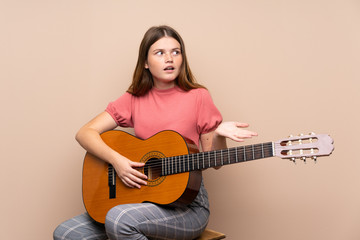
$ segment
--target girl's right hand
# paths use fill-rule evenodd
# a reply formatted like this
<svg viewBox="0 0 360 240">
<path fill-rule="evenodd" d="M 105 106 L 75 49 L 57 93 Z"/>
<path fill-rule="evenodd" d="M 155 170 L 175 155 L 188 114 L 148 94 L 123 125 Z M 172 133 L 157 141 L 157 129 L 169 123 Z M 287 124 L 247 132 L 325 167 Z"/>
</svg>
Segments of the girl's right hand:
<svg viewBox="0 0 360 240">
<path fill-rule="evenodd" d="M 121 180 L 127 187 L 134 188 L 141 188 L 141 185 L 147 185 L 147 176 L 136 169 L 136 168 L 140 168 L 144 167 L 145 163 L 134 162 L 122 156 L 119 158 L 112 164 Z"/>
</svg>

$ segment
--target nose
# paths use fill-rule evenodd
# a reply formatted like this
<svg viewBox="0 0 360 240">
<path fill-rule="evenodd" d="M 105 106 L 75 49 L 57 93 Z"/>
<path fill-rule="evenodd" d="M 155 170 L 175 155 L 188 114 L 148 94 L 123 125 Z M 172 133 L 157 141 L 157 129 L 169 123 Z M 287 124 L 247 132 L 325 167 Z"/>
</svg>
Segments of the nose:
<svg viewBox="0 0 360 240">
<path fill-rule="evenodd" d="M 168 52 L 168 53 L 165 54 L 165 60 L 166 64 L 168 62 L 173 62 L 173 58 L 172 54 Z"/>
</svg>

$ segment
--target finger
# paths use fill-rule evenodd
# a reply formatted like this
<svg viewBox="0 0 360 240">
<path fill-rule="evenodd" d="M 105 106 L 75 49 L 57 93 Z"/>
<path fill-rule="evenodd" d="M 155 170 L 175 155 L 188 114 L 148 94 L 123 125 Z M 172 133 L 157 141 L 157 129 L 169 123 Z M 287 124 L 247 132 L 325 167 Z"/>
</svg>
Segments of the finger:
<svg viewBox="0 0 360 240">
<path fill-rule="evenodd" d="M 135 175 L 130 175 L 129 177 L 129 181 L 130 179 L 134 185 L 135 183 L 140 189 L 140 185 L 144 185 L 146 186 L 147 184 L 148 183 L 141 178 Z"/>
<path fill-rule="evenodd" d="M 236 122 L 236 126 L 239 127 L 244 128 L 249 127 L 249 124 L 247 123 Z"/>
<path fill-rule="evenodd" d="M 147 184 L 147 182 L 143 180 L 147 180 L 148 179 L 147 175 L 144 174 L 136 170 L 135 170 L 131 172 L 132 175 L 137 178 L 141 180 L 140 184 L 141 182 L 143 185 Z"/>
<path fill-rule="evenodd" d="M 258 136 L 258 133 L 251 131 L 250 131 L 247 133 L 251 136 Z"/>
<path fill-rule="evenodd" d="M 130 179 L 123 177 L 125 178 L 121 178 L 121 180 L 124 184 L 126 186 L 130 188 L 134 188 L 134 187 L 131 181 L 128 180 Z"/>
<path fill-rule="evenodd" d="M 259 135 L 257 133 L 252 131 L 246 130 L 240 130 L 242 131 L 237 131 L 239 132 L 235 135 L 239 136 L 250 137 Z"/>
<path fill-rule="evenodd" d="M 140 168 L 145 166 L 145 163 L 137 162 L 132 162 L 131 160 L 130 165 L 131 167 L 136 168 Z"/>
<path fill-rule="evenodd" d="M 239 142 L 244 142 L 244 139 L 248 139 L 253 137 L 254 136 L 258 136 L 256 135 L 252 135 L 255 133 L 250 132 L 249 133 L 245 133 L 235 134 L 232 136 L 230 136 L 231 139 L 236 141 Z"/>
<path fill-rule="evenodd" d="M 235 136 L 229 136 L 229 138 L 235 141 L 239 142 L 243 142 L 244 140 L 244 139 L 240 137 L 233 135 Z"/>
<path fill-rule="evenodd" d="M 243 134 L 242 136 L 245 138 L 250 138 L 254 136 L 257 136 L 257 134 L 255 133 L 250 132 L 250 133 Z"/>
<path fill-rule="evenodd" d="M 142 162 L 131 161 L 131 163 L 130 161 L 131 165 L 139 167 L 142 167 L 146 164 Z"/>
<path fill-rule="evenodd" d="M 255 136 L 258 136 L 251 133 L 247 133 L 249 134 L 242 134 L 236 135 L 236 137 L 246 139 L 251 138 Z"/>
<path fill-rule="evenodd" d="M 132 179 L 130 178 L 132 177 L 124 177 L 123 181 L 125 184 L 127 186 L 131 188 L 136 188 L 140 189 L 141 187 L 141 185 Z"/>
<path fill-rule="evenodd" d="M 137 168 L 141 168 L 145 166 L 145 163 L 135 162 L 130 162 L 130 166 L 131 166 L 133 171 L 131 171 L 131 175 L 132 174 L 138 177 L 143 179 L 147 179 L 147 176 L 136 169 Z"/>
</svg>

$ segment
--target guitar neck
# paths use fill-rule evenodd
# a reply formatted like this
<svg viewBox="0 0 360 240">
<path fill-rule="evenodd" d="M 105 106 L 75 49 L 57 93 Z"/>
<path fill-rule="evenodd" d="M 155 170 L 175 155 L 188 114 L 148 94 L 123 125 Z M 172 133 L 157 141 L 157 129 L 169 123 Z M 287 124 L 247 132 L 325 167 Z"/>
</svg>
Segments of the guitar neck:
<svg viewBox="0 0 360 240">
<path fill-rule="evenodd" d="M 274 156 L 273 146 L 273 142 L 268 142 L 259 144 L 244 146 L 212 151 L 198 153 L 186 155 L 176 156 L 159 159 L 161 162 L 161 175 L 163 176 L 186 172 L 205 169 L 215 167 L 249 161 L 265 158 L 272 157 Z"/>
</svg>

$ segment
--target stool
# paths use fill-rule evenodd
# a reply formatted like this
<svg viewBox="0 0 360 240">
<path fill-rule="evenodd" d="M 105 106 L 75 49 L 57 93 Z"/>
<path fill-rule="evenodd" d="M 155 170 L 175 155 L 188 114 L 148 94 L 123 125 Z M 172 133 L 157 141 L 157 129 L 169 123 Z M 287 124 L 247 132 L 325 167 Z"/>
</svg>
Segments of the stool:
<svg viewBox="0 0 360 240">
<path fill-rule="evenodd" d="M 205 229 L 203 233 L 197 238 L 194 240 L 214 240 L 223 239 L 227 236 L 225 234 L 218 232 L 215 231 L 207 228 L 208 229 Z"/>
</svg>

